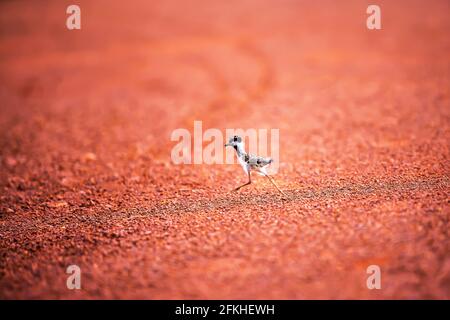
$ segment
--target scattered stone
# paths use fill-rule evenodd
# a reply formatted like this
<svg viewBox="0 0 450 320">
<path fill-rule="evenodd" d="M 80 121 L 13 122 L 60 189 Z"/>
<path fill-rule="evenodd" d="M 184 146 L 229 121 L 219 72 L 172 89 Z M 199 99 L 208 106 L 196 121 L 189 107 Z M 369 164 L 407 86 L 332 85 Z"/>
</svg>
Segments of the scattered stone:
<svg viewBox="0 0 450 320">
<path fill-rule="evenodd" d="M 85 162 L 92 162 L 97 160 L 97 158 L 96 154 L 91 152 L 89 152 L 85 153 L 82 157 L 82 161 Z"/>
<path fill-rule="evenodd" d="M 6 156 L 5 162 L 8 167 L 13 167 L 17 165 L 17 161 L 14 157 L 8 156 L 7 158 Z"/>
<path fill-rule="evenodd" d="M 51 202 L 47 202 L 46 205 L 51 208 L 58 208 L 67 207 L 68 205 L 69 204 L 65 201 L 53 201 Z"/>
</svg>

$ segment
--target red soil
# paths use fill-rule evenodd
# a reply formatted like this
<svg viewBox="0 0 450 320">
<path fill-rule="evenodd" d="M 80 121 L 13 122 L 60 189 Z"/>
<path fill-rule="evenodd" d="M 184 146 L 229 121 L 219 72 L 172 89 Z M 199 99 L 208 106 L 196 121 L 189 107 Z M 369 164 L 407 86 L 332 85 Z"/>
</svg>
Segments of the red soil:
<svg viewBox="0 0 450 320">
<path fill-rule="evenodd" d="M 375 298 L 450 298 L 449 212 L 450 71 L 449 1 L 377 1 L 382 9 L 382 31 L 368 31 L 365 26 L 367 1 L 194 1 L 135 1 L 131 2 L 79 1 L 82 12 L 82 31 L 68 31 L 65 27 L 65 1 L 0 2 L 0 191 L 0 298 L 250 298 Z M 271 185 L 261 177 L 237 194 L 228 192 L 246 179 L 238 165 L 172 165 L 170 133 L 177 127 L 192 128 L 193 120 L 203 120 L 203 128 L 280 128 L 282 166 L 275 177 L 290 199 L 283 201 Z M 82 267 L 82 290 L 67 290 L 65 269 L 72 263 Z M 366 268 L 373 263 L 382 267 L 382 290 L 366 289 Z"/>
</svg>

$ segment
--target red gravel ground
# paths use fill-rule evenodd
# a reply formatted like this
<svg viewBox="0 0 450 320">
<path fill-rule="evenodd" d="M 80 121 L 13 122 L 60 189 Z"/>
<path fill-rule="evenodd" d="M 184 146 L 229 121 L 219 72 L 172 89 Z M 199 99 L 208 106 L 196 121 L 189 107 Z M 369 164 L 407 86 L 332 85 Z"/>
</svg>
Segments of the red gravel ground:
<svg viewBox="0 0 450 320">
<path fill-rule="evenodd" d="M 307 299 L 368 298 L 450 298 L 449 210 L 450 160 L 450 18 L 449 1 L 376 1 L 382 8 L 382 30 L 370 31 L 365 27 L 369 1 L 105 1 L 77 1 L 82 10 L 82 31 L 68 31 L 65 26 L 67 1 L 1 1 L 0 6 L 0 197 L 0 299 L 45 298 L 166 298 Z M 246 179 L 238 165 L 174 165 L 170 159 L 172 131 L 177 128 L 192 129 L 194 120 L 203 120 L 203 128 L 279 128 L 281 167 L 275 178 L 290 197 L 285 201 L 265 179 L 254 177 L 255 184 L 237 193 L 228 192 Z M 82 267 L 82 290 L 67 290 L 65 269 L 72 263 Z M 382 274 L 382 290 L 366 289 L 366 267 L 379 264 Z"/>
</svg>

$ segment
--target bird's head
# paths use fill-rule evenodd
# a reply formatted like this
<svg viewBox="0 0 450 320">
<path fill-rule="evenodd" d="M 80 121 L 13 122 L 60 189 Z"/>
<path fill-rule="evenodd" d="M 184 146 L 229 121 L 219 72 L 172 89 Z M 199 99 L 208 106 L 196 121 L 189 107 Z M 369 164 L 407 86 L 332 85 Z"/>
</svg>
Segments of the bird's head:
<svg viewBox="0 0 450 320">
<path fill-rule="evenodd" d="M 228 143 L 225 144 L 225 147 L 230 146 L 236 148 L 241 145 L 242 145 L 242 138 L 239 136 L 235 135 L 230 138 Z"/>
</svg>

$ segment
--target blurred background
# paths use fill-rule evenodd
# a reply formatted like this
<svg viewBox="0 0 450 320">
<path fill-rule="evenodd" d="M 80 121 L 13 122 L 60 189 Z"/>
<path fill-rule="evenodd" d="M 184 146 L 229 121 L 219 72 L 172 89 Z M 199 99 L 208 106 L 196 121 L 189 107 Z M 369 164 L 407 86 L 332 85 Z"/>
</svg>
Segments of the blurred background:
<svg viewBox="0 0 450 320">
<path fill-rule="evenodd" d="M 449 298 L 450 262 L 448 254 L 449 182 L 449 61 L 450 1 L 375 1 L 381 8 L 382 30 L 366 29 L 366 8 L 374 1 L 253 1 L 108 1 L 75 1 L 81 7 L 81 30 L 66 29 L 68 1 L 1 1 L 0 6 L 0 253 L 0 298 L 11 298 Z M 258 178 L 256 185 L 234 196 L 226 193 L 247 179 L 236 166 L 176 166 L 170 162 L 171 132 L 178 127 L 192 130 L 194 120 L 203 120 L 203 128 L 280 128 L 280 172 L 275 179 L 293 198 L 285 204 L 279 200 L 268 183 Z M 72 263 L 80 265 L 83 273 L 83 291 L 69 291 L 65 286 L 65 267 Z M 370 264 L 381 264 L 384 290 L 367 290 L 365 269 Z"/>
</svg>

